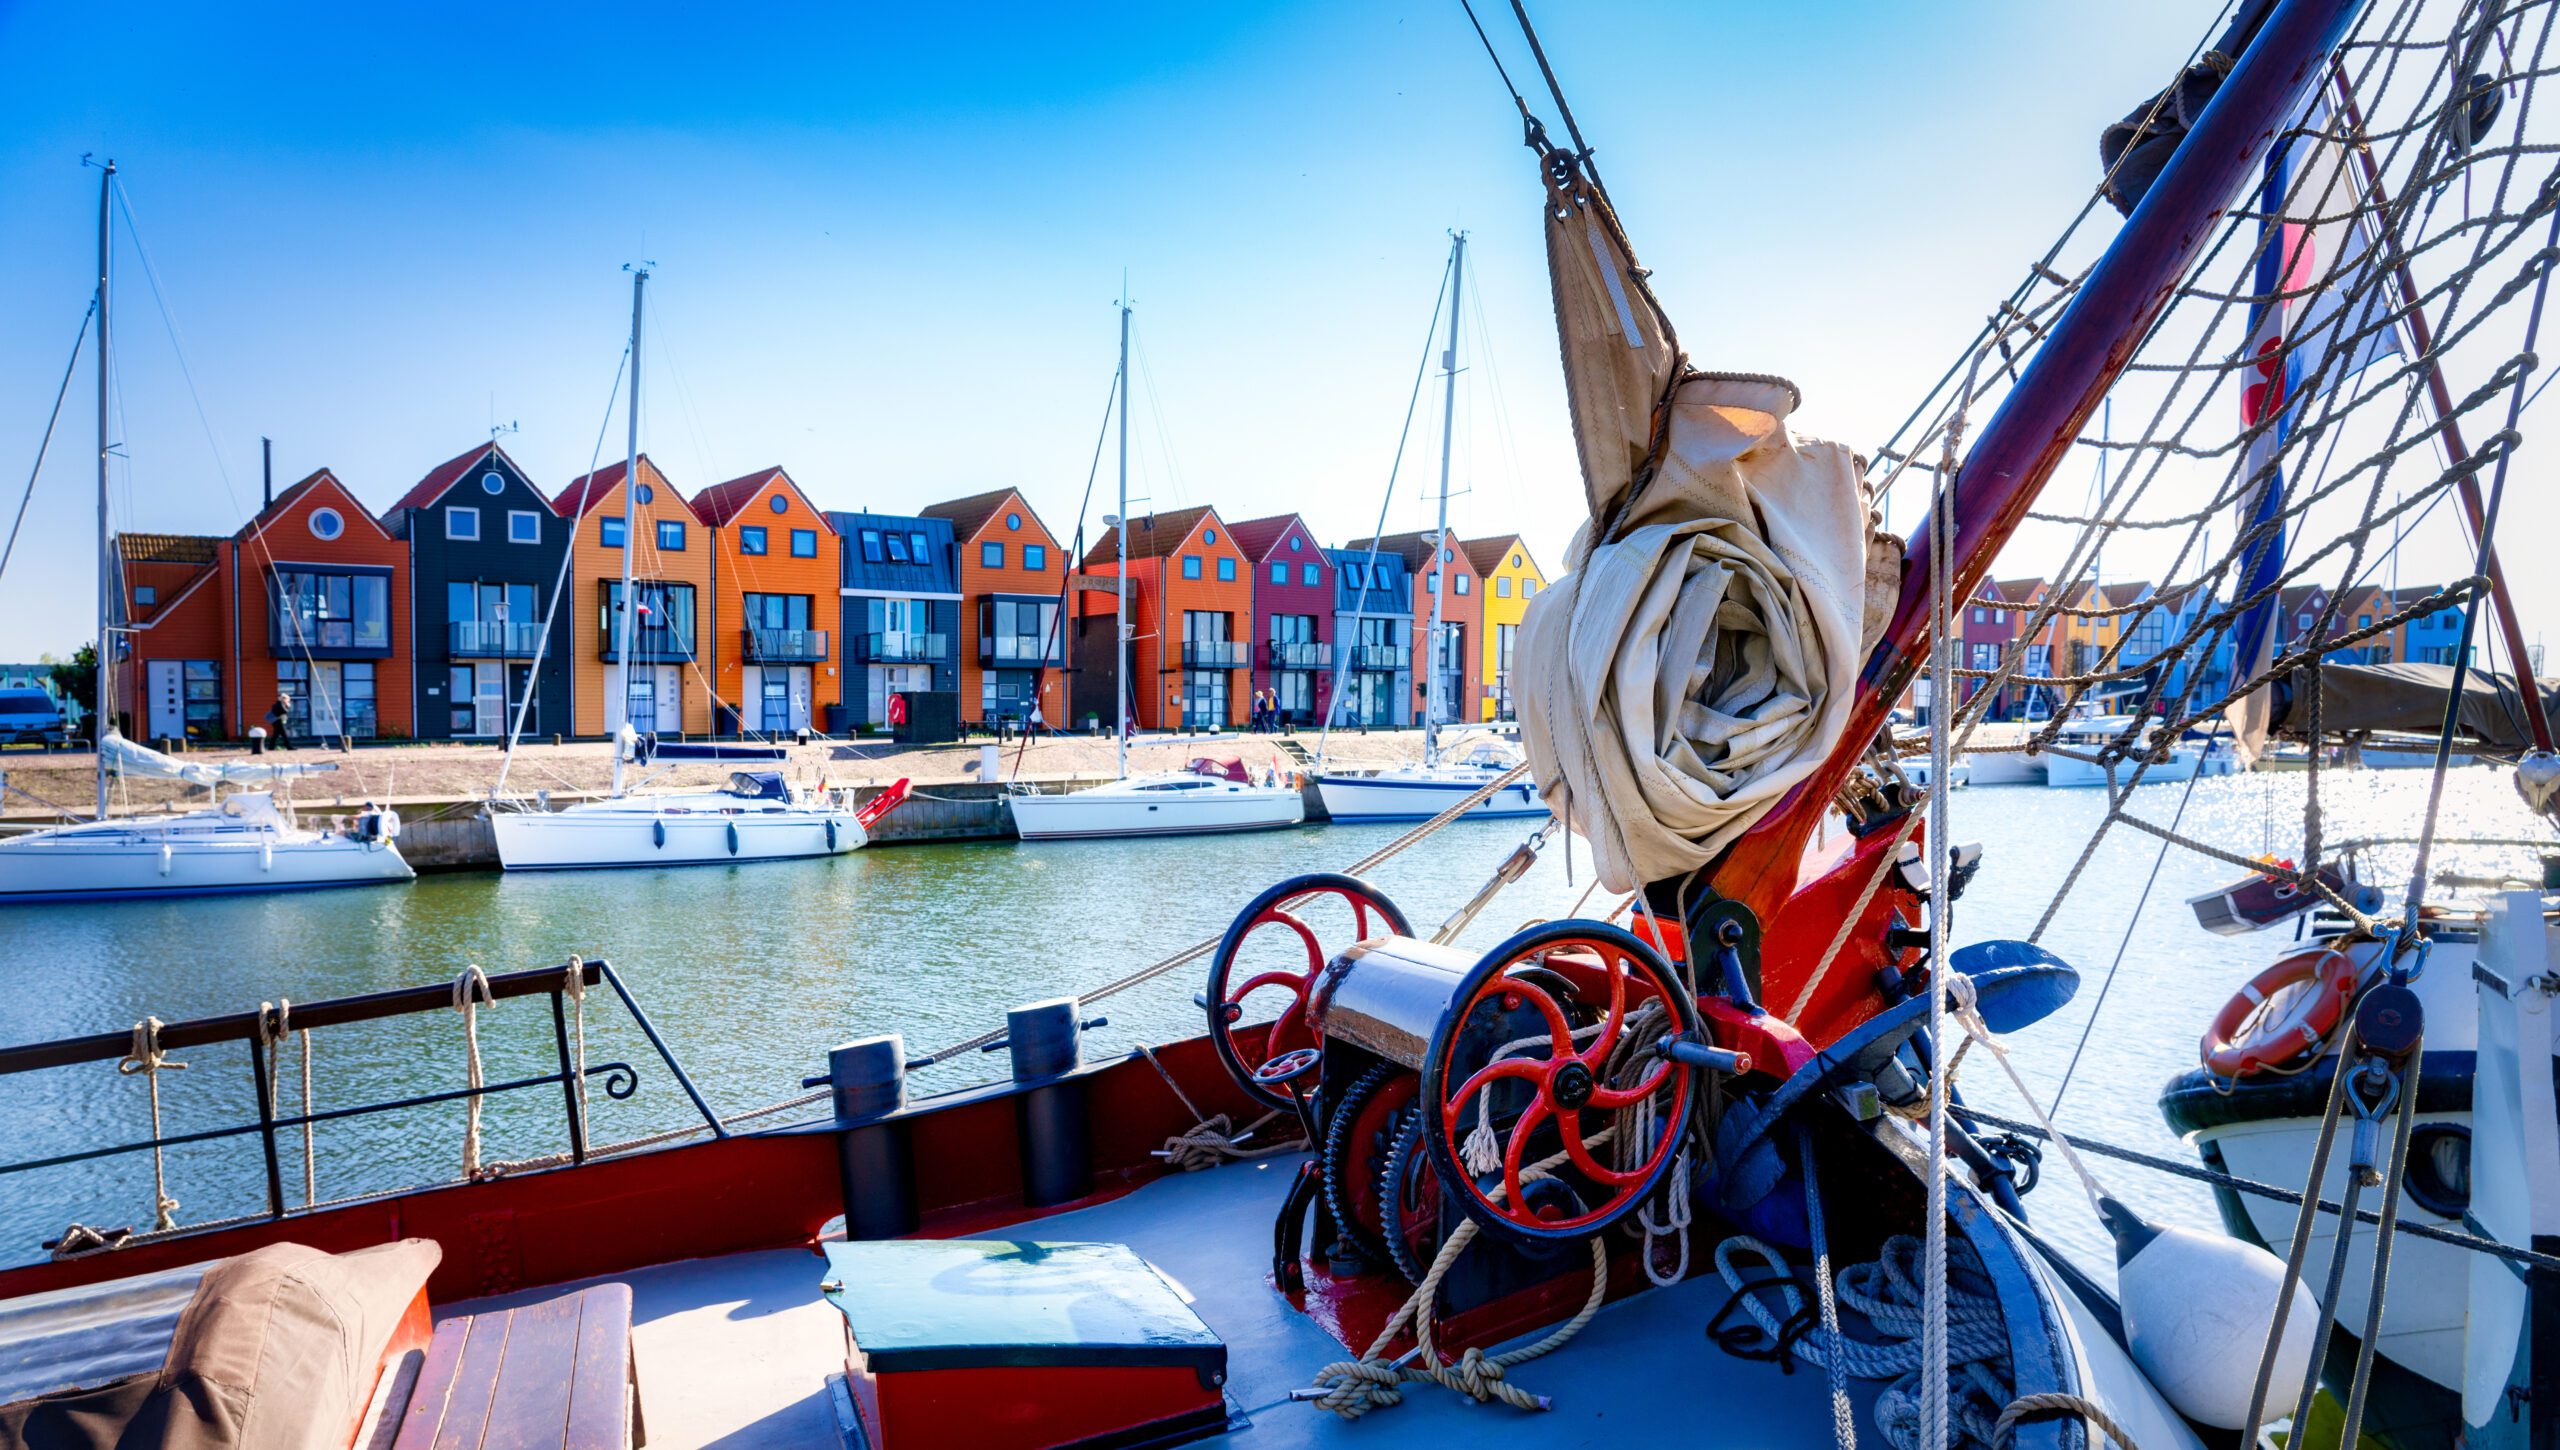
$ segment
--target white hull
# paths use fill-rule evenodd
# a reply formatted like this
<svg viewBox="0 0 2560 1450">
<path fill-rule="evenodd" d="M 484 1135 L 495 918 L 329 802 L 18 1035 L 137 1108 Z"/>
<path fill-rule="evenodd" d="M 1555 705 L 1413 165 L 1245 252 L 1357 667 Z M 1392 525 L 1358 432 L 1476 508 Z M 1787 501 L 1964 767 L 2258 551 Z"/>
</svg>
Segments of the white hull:
<svg viewBox="0 0 2560 1450">
<path fill-rule="evenodd" d="M 1337 822 L 1428 819 L 1438 815 L 1488 783 L 1490 777 L 1468 780 L 1430 779 L 1328 775 L 1317 779 L 1320 796 L 1330 817 Z M 1465 813 L 1465 818 L 1546 816 L 1551 813 L 1534 782 L 1525 779 L 1506 787 Z"/>
<path fill-rule="evenodd" d="M 670 866 L 804 858 L 849 853 L 868 839 L 853 809 L 744 802 L 702 805 L 703 796 L 672 800 L 626 797 L 574 805 L 558 812 L 499 811 L 489 817 L 503 869 L 528 870 Z"/>
<path fill-rule="evenodd" d="M 218 809 L 184 815 L 65 826 L 0 841 L 0 902 L 23 903 L 255 893 L 406 882 L 415 874 L 392 843 L 288 825 L 269 813 L 240 815 Z"/>
<path fill-rule="evenodd" d="M 1983 786 L 2037 785 L 2044 784 L 2046 771 L 2044 757 L 2031 757 L 2019 751 L 1999 751 L 1976 754 L 1969 753 L 1959 758 L 1971 769 L 1971 784 Z"/>
<path fill-rule="evenodd" d="M 1071 794 L 1018 794 L 1009 798 L 1017 834 L 1025 840 L 1215 833 L 1280 828 L 1303 823 L 1304 799 L 1293 785 L 1255 786 L 1220 783 L 1196 786 L 1181 783 L 1197 776 L 1139 777 Z"/>
<path fill-rule="evenodd" d="M 2045 785 L 2064 788 L 2101 787 L 2107 784 L 2107 772 L 2103 767 L 2086 761 L 2048 754 L 2043 756 Z M 2139 783 L 2145 785 L 2185 781 L 2198 774 L 2197 754 L 2187 746 L 2172 749 L 2167 759 L 2152 764 L 2142 772 Z M 2117 779 L 2120 783 L 2131 780 L 2136 765 L 2126 761 L 2117 766 Z"/>
</svg>

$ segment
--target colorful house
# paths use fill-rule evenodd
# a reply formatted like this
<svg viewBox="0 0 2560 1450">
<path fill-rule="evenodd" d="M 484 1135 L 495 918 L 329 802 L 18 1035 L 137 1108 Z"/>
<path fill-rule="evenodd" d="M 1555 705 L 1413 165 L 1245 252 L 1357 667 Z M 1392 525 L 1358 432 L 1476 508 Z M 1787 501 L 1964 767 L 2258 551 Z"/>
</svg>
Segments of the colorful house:
<svg viewBox="0 0 2560 1450">
<path fill-rule="evenodd" d="M 2281 589 L 2275 624 L 2276 645 L 2279 654 L 2307 648 L 2315 636 L 2323 642 L 2366 628 L 2392 611 L 2392 596 L 2387 590 L 2366 584 L 2347 591 L 2324 629 L 2323 620 L 2329 611 L 2331 592 L 2325 585 L 2301 585 Z M 2388 634 L 2363 642 L 2325 650 L 2321 657 L 2328 663 L 2359 664 L 2389 662 L 2394 645 L 2394 635 Z"/>
<path fill-rule="evenodd" d="M 1440 707 L 1445 721 L 1473 719 L 1481 717 L 1479 690 L 1481 660 L 1469 644 L 1482 638 L 1479 578 L 1453 535 L 1443 539 L 1427 531 L 1382 537 L 1375 542 L 1380 550 L 1394 552 L 1403 560 L 1411 581 L 1410 616 L 1416 642 L 1424 639 L 1433 610 L 1433 596 L 1441 590 L 1441 570 L 1448 571 L 1448 592 L 1440 598 L 1441 635 L 1429 655 L 1429 670 L 1438 674 Z M 1422 720 L 1430 683 L 1423 672 L 1413 676 L 1414 699 L 1411 720 Z M 1350 551 L 1366 553 L 1370 540 L 1352 541 Z"/>
<path fill-rule="evenodd" d="M 230 711 L 243 726 L 262 723 L 280 692 L 291 700 L 290 729 L 297 740 L 400 738 L 414 735 L 408 550 L 325 467 L 286 489 L 232 538 L 227 573 L 234 625 Z"/>
<path fill-rule="evenodd" d="M 841 656 L 845 662 L 844 700 L 851 724 L 887 725 L 891 694 L 958 691 L 962 603 L 952 524 L 940 517 L 837 512 L 826 516 L 840 538 Z"/>
<path fill-rule="evenodd" d="M 712 580 L 712 547 L 699 518 L 644 453 L 640 459 L 630 540 L 624 538 L 624 463 L 617 462 L 570 483 L 555 500 L 555 511 L 575 524 L 564 611 L 574 616 L 572 734 L 615 734 L 626 720 L 642 733 L 708 733 L 714 728 L 701 622 Z M 630 546 L 637 608 L 631 634 L 632 654 L 624 699 L 608 699 L 609 670 L 616 658 L 624 549 Z"/>
<path fill-rule="evenodd" d="M 1213 508 L 1204 506 L 1130 519 L 1124 577 L 1118 528 L 1108 530 L 1081 563 L 1085 573 L 1105 578 L 1126 577 L 1134 634 L 1130 646 L 1130 685 L 1137 724 L 1146 729 L 1203 729 L 1245 724 L 1250 701 L 1248 631 L 1254 618 L 1253 588 L 1247 577 L 1248 560 Z M 1115 618 L 1116 601 L 1108 592 L 1079 591 L 1080 656 L 1087 658 L 1096 623 L 1108 627 Z"/>
<path fill-rule="evenodd" d="M 1338 651 L 1335 674 L 1341 681 L 1339 705 L 1332 707 L 1334 725 L 1385 727 L 1408 725 L 1414 717 L 1411 590 L 1404 556 L 1390 549 L 1364 547 L 1328 550 L 1336 581 L 1334 636 Z"/>
<path fill-rule="evenodd" d="M 2451 665 L 2461 653 L 2462 604 L 2450 602 L 2434 611 L 2405 621 L 2396 631 L 2376 642 L 2394 650 L 2390 658 L 2406 662 Z M 2392 611 L 2413 607 L 2437 592 L 2437 586 L 2421 586 L 2399 589 L 2393 596 Z M 2477 662 L 2478 648 L 2475 641 L 2471 654 L 2472 662 Z"/>
<path fill-rule="evenodd" d="M 960 716 L 965 723 L 1027 722 L 1035 699 L 1047 726 L 1064 726 L 1066 641 L 1058 607 L 1069 564 L 1062 550 L 1017 489 L 1005 488 L 929 506 L 922 513 L 949 523 L 957 553 L 963 624 L 959 672 Z"/>
<path fill-rule="evenodd" d="M 233 662 L 229 574 L 232 541 L 221 537 L 127 533 L 117 536 L 124 596 L 124 620 L 130 631 L 121 636 L 114 693 L 127 736 L 149 740 L 210 741 L 235 738 L 245 733 L 229 693 Z"/>
<path fill-rule="evenodd" d="M 1247 561 L 1252 584 L 1252 621 L 1247 633 L 1251 648 L 1248 691 L 1270 691 L 1284 723 L 1301 726 L 1320 724 L 1333 677 L 1332 621 L 1335 585 L 1332 566 L 1298 515 L 1285 514 L 1231 524 L 1228 530 Z"/>
<path fill-rule="evenodd" d="M 1530 601 L 1548 583 L 1521 536 L 1510 534 L 1462 543 L 1462 550 L 1482 584 L 1480 600 L 1483 627 L 1479 678 L 1486 683 L 1479 719 L 1506 720 L 1517 718 L 1511 669 L 1517 635 Z"/>
<path fill-rule="evenodd" d="M 711 688 L 726 710 L 719 727 L 775 736 L 825 728 L 829 708 L 842 702 L 840 541 L 834 527 L 781 468 L 773 467 L 703 489 L 692 503 L 705 528 L 713 572 L 708 633 L 713 642 Z"/>
<path fill-rule="evenodd" d="M 1960 625 L 1961 657 L 1964 668 L 1993 671 L 2029 617 L 2027 605 L 2043 588 L 2042 580 L 1987 581 L 1967 606 Z M 2020 691 L 2013 687 L 1992 703 L 1986 712 L 1987 719 L 2005 719 L 2014 711 Z M 1989 683 L 1983 679 L 1966 679 L 1959 682 L 1960 699 L 1970 703 Z"/>
<path fill-rule="evenodd" d="M 390 536 L 404 542 L 410 585 L 412 675 L 420 738 L 496 739 L 508 735 L 529 692 L 532 707 L 521 712 L 527 735 L 566 732 L 570 727 L 570 611 L 552 609 L 572 527 L 495 442 L 474 447 L 432 469 L 383 515 Z"/>
</svg>

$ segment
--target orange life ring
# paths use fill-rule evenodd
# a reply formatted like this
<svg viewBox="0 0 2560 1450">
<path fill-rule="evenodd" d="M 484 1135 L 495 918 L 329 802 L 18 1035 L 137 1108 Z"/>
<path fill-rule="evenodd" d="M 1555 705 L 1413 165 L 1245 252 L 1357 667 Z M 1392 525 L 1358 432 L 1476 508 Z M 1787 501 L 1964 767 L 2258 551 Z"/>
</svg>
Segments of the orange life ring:
<svg viewBox="0 0 2560 1450">
<path fill-rule="evenodd" d="M 2200 1049 L 2203 1066 L 2218 1076 L 2236 1079 L 2315 1050 L 2340 1023 L 2354 995 L 2361 969 L 2346 952 L 2333 948 L 2317 948 L 2288 956 L 2259 973 L 2226 1003 L 2203 1038 Z M 2272 1012 L 2268 1006 L 2289 990 L 2295 995 Z"/>
</svg>

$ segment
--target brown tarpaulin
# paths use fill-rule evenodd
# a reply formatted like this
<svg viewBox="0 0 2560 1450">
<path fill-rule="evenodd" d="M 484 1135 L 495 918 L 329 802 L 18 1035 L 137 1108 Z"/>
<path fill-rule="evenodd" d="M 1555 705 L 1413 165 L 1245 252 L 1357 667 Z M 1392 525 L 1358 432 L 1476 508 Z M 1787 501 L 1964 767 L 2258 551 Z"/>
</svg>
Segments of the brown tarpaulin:
<svg viewBox="0 0 2560 1450">
<path fill-rule="evenodd" d="M 2390 732 L 2434 736 L 2440 732 L 2454 671 L 2450 665 L 2398 663 L 2375 665 L 2323 665 L 2320 670 L 2318 726 L 2323 733 Z M 2521 751 L 2530 748 L 2532 737 L 2513 676 L 2466 670 L 2458 732 L 2465 741 L 2494 750 Z M 2271 732 L 2302 736 L 2312 728 L 2310 670 L 2298 670 L 2276 689 Z M 2560 680 L 2537 680 L 2547 717 L 2560 719 Z"/>
</svg>

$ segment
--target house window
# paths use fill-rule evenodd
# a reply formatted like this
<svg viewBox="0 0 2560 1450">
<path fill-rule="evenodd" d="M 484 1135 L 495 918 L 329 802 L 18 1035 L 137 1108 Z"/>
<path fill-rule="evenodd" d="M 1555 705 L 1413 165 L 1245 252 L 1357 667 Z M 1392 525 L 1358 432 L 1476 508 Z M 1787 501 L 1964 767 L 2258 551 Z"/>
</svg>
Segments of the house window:
<svg viewBox="0 0 2560 1450">
<path fill-rule="evenodd" d="M 220 663 L 213 660 L 188 660 L 182 664 L 185 732 L 190 739 L 210 739 L 222 736 Z"/>
<path fill-rule="evenodd" d="M 541 540 L 541 516 L 537 511 L 521 510 L 511 510 L 508 514 L 508 539 L 513 544 L 539 544 Z"/>
<path fill-rule="evenodd" d="M 633 652 L 637 658 L 692 658 L 695 635 L 694 589 L 692 585 L 636 580 L 634 587 L 640 608 L 631 622 Z M 619 581 L 599 580 L 599 634 L 607 650 L 618 648 L 618 614 L 622 595 Z"/>
<path fill-rule="evenodd" d="M 1181 571 L 1183 579 L 1196 580 L 1203 578 L 1200 558 L 1196 555 L 1183 555 Z"/>
<path fill-rule="evenodd" d="M 1516 553 L 1509 558 L 1509 567 L 1516 570 L 1522 567 L 1522 560 L 1520 555 Z"/>
<path fill-rule="evenodd" d="M 452 540 L 475 541 L 480 538 L 480 515 L 477 507 L 462 507 L 456 506 L 445 509 L 447 538 Z"/>
<path fill-rule="evenodd" d="M 1214 546 L 1217 541 L 1217 535 L 1214 528 L 1203 529 L 1203 538 L 1206 545 Z"/>
<path fill-rule="evenodd" d="M 1302 540 L 1293 534 L 1288 541 L 1289 549 L 1293 552 L 1300 552 Z"/>
<path fill-rule="evenodd" d="M 296 651 L 312 649 L 388 649 L 390 642 L 388 575 L 280 569 L 273 575 L 275 610 L 270 623 L 270 643 L 278 649 Z"/>
<path fill-rule="evenodd" d="M 908 536 L 913 562 L 919 564 L 928 564 L 931 558 L 925 533 L 912 531 Z"/>
<path fill-rule="evenodd" d="M 1289 580 L 1289 569 L 1286 561 L 1279 561 L 1272 564 L 1270 568 L 1271 582 L 1275 585 L 1285 586 Z"/>
<path fill-rule="evenodd" d="M 156 605 L 157 599 L 155 586 L 137 585 L 134 591 L 134 598 L 137 606 L 148 607 Z"/>
<path fill-rule="evenodd" d="M 1221 557 L 1217 562 L 1217 577 L 1222 582 L 1234 582 L 1238 577 L 1236 561 L 1233 557 Z"/>
<path fill-rule="evenodd" d="M 494 497 L 503 493 L 506 485 L 504 477 L 495 470 L 484 472 L 481 478 L 480 483 L 484 493 Z"/>
<path fill-rule="evenodd" d="M 771 512 L 777 515 L 782 515 L 788 513 L 789 505 L 787 498 L 779 492 L 770 496 L 769 505 Z"/>
<path fill-rule="evenodd" d="M 1019 531 L 1022 525 L 1022 519 L 1020 513 L 1008 513 L 1006 517 L 1006 526 L 1009 531 Z"/>
<path fill-rule="evenodd" d="M 1301 581 L 1303 586 L 1310 588 L 1318 587 L 1320 583 L 1320 568 L 1316 563 L 1308 562 L 1301 565 Z"/>
<path fill-rule="evenodd" d="M 323 735 L 370 739 L 377 734 L 374 664 L 370 661 L 320 662 L 315 684 L 313 663 L 301 660 L 278 660 L 277 671 L 279 690 L 291 697 L 291 729 L 306 737 Z M 315 723 L 333 728 L 324 731 L 315 727 Z"/>
<path fill-rule="evenodd" d="M 1540 587 L 1538 581 L 1534 580 L 1522 580 L 1522 598 L 1535 597 Z"/>
<path fill-rule="evenodd" d="M 635 493 L 637 503 L 641 505 L 648 505 L 653 501 L 654 491 L 652 486 L 644 482 L 637 486 Z"/>
<path fill-rule="evenodd" d="M 1506 575 L 1495 577 L 1495 592 L 1497 598 L 1512 598 L 1512 579 Z"/>
<path fill-rule="evenodd" d="M 1454 577 L 1455 592 L 1462 597 L 1471 594 L 1471 580 L 1470 576 L 1459 575 Z"/>
<path fill-rule="evenodd" d="M 680 552 L 686 548 L 686 526 L 681 520 L 662 520 L 657 522 L 656 533 L 658 549 L 668 552 Z"/>
<path fill-rule="evenodd" d="M 882 535 L 876 530 L 863 530 L 860 534 L 860 548 L 864 561 L 877 564 L 883 561 Z"/>
<path fill-rule="evenodd" d="M 2003 609 L 1994 609 L 1992 613 L 1992 622 L 1996 625 L 2006 625 L 2007 621 L 2007 611 Z"/>
<path fill-rule="evenodd" d="M 1987 611 L 1982 607 L 1974 607 L 1971 611 L 1972 622 L 1978 624 L 1987 623 Z"/>
<path fill-rule="evenodd" d="M 334 541 L 344 533 L 345 527 L 343 518 L 336 510 L 324 507 L 316 510 L 309 516 L 308 527 L 313 536 L 323 541 Z"/>
<path fill-rule="evenodd" d="M 815 558 L 817 554 L 817 535 L 814 529 L 792 529 L 790 533 L 790 547 L 792 556 L 798 558 Z"/>
<path fill-rule="evenodd" d="M 1023 568 L 1027 571 L 1037 572 L 1045 569 L 1046 546 L 1026 543 L 1023 547 Z"/>
<path fill-rule="evenodd" d="M 893 533 L 886 536 L 888 552 L 891 561 L 902 563 L 912 562 L 904 539 L 901 535 Z M 866 549 L 873 562 L 878 562 L 877 535 L 866 534 Z"/>
<path fill-rule="evenodd" d="M 767 530 L 761 526 L 743 526 L 740 531 L 740 550 L 743 555 L 763 556 L 769 553 Z"/>
<path fill-rule="evenodd" d="M 618 549 L 624 547 L 626 542 L 626 523 L 623 519 L 607 517 L 599 520 L 599 539 L 601 547 Z"/>
<path fill-rule="evenodd" d="M 1438 594 L 1440 587 L 1440 572 L 1436 569 L 1429 572 L 1426 577 L 1426 592 L 1433 594 Z"/>
<path fill-rule="evenodd" d="M 990 541 L 982 544 L 981 566 L 991 569 L 1000 569 L 1004 567 L 1004 545 L 998 541 Z"/>
</svg>

